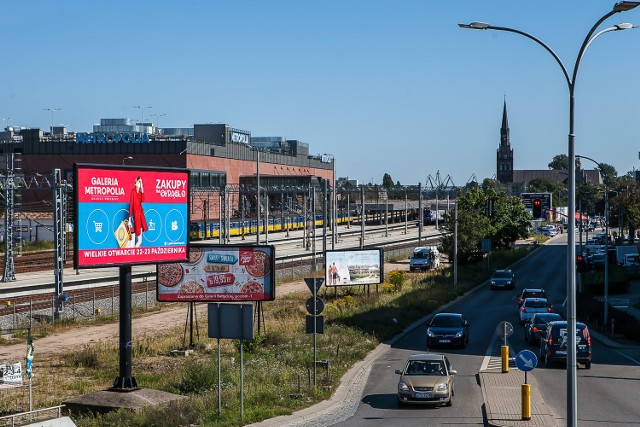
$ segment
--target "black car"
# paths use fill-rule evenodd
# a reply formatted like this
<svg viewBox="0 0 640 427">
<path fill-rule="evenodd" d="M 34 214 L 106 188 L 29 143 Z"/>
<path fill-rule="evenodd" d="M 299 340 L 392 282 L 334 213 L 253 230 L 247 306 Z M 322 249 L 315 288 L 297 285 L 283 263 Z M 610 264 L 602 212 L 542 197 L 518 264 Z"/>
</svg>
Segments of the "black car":
<svg viewBox="0 0 640 427">
<path fill-rule="evenodd" d="M 490 279 L 490 289 L 496 289 L 500 288 L 505 289 L 515 289 L 515 278 L 514 273 L 510 270 L 496 270 L 493 274 Z"/>
<path fill-rule="evenodd" d="M 548 299 L 548 295 L 544 289 L 538 288 L 524 288 L 518 298 L 517 305 L 519 310 L 522 304 L 526 298 L 539 298 Z"/>
<path fill-rule="evenodd" d="M 559 313 L 534 313 L 529 321 L 525 325 L 525 334 L 524 332 L 525 340 L 530 344 L 539 344 L 539 342 L 547 323 L 553 321 L 558 321 L 563 320 Z"/>
<path fill-rule="evenodd" d="M 456 313 L 437 313 L 431 320 L 427 329 L 427 349 L 437 345 L 458 346 L 464 348 L 469 341 L 469 323 L 462 314 Z"/>
<path fill-rule="evenodd" d="M 566 321 L 554 321 L 548 323 L 540 340 L 540 360 L 544 361 L 546 366 L 550 367 L 556 362 L 565 362 L 567 358 L 567 334 L 568 326 Z M 578 363 L 584 364 L 586 369 L 590 369 L 592 357 L 591 344 L 591 340 L 588 328 L 584 323 L 576 322 L 576 358 Z"/>
</svg>

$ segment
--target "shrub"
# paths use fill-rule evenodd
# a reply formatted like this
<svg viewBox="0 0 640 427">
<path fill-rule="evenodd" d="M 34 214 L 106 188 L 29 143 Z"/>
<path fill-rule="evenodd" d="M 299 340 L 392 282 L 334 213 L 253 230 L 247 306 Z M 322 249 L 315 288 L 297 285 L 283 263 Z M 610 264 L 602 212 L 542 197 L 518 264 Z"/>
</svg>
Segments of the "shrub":
<svg viewBox="0 0 640 427">
<path fill-rule="evenodd" d="M 403 284 L 406 279 L 407 275 L 406 272 L 398 270 L 393 270 L 395 271 L 391 271 L 388 275 L 388 279 L 391 284 L 393 284 L 396 290 L 401 290 Z"/>
</svg>

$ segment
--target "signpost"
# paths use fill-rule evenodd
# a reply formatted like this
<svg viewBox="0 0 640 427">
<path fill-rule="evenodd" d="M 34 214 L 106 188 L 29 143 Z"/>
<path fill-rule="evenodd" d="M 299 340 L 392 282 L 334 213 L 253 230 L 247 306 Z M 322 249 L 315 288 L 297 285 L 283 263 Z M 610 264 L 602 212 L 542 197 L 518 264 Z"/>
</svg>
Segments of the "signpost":
<svg viewBox="0 0 640 427">
<path fill-rule="evenodd" d="M 525 383 L 521 385 L 522 420 L 531 420 L 530 390 L 530 385 L 527 380 L 527 373 L 536 367 L 538 361 L 535 353 L 529 350 L 521 350 L 516 356 L 516 365 L 520 371 L 524 371 L 525 375 Z"/>
<path fill-rule="evenodd" d="M 325 280 L 321 278 L 305 278 L 304 280 L 309 288 L 312 292 L 313 296 L 307 300 L 306 305 L 307 311 L 312 315 L 307 317 L 307 325 L 309 325 L 309 318 L 311 318 L 313 323 L 312 328 L 307 328 L 307 333 L 313 333 L 313 356 L 314 360 L 313 367 L 313 379 L 314 387 L 316 386 L 317 370 L 317 338 L 316 336 L 320 329 L 323 333 L 323 324 L 319 329 L 318 327 L 318 320 L 323 321 L 323 316 L 318 316 L 324 310 L 324 302 L 316 295 Z"/>
<path fill-rule="evenodd" d="M 507 339 L 509 337 L 513 334 L 513 328 L 512 324 L 506 321 L 501 321 L 498 325 L 496 329 L 496 335 L 503 337 L 503 344 L 501 348 L 501 355 L 502 373 L 508 373 L 509 367 L 509 349 Z"/>
</svg>

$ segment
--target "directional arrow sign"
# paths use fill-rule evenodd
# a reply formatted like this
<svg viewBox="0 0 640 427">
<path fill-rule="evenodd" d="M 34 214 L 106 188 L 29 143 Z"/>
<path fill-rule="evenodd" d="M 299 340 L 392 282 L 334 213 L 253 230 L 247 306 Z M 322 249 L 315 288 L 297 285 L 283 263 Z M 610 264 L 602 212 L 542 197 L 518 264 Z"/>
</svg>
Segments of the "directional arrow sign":
<svg viewBox="0 0 640 427">
<path fill-rule="evenodd" d="M 538 361 L 536 355 L 532 351 L 528 350 L 521 350 L 516 356 L 516 365 L 518 369 L 525 372 L 533 370 L 537 365 Z"/>
</svg>

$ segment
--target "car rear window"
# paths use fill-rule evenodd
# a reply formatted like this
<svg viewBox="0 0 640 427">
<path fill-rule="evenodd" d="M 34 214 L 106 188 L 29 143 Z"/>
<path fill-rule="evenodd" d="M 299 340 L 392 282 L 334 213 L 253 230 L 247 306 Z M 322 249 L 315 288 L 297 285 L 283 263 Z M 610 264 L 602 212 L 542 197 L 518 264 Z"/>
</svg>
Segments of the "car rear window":
<svg viewBox="0 0 640 427">
<path fill-rule="evenodd" d="M 533 300 L 529 301 L 525 301 L 525 307 L 534 308 L 546 308 L 547 306 L 547 301 L 545 300 Z"/>
<path fill-rule="evenodd" d="M 541 292 L 526 292 L 523 294 L 523 298 L 528 298 L 541 297 L 545 295 Z"/>
<path fill-rule="evenodd" d="M 547 315 L 541 315 L 537 314 L 535 318 L 535 323 L 538 324 L 544 324 L 548 322 L 553 321 L 560 320 L 560 316 L 551 314 Z"/>
</svg>

